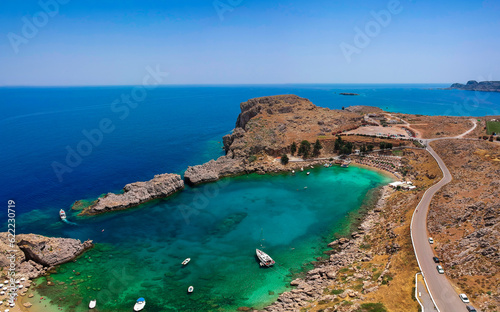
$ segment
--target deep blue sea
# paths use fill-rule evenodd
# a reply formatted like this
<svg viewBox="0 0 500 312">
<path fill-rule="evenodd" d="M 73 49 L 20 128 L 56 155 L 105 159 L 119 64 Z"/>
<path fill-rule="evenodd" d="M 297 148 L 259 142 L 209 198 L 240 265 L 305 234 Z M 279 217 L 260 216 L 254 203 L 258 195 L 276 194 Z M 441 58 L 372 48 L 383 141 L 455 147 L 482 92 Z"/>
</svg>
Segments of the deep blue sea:
<svg viewBox="0 0 500 312">
<path fill-rule="evenodd" d="M 2 152 L 0 156 L 1 169 L 0 180 L 0 198 L 17 200 L 19 212 L 69 207 L 77 199 L 95 197 L 102 193 L 121 189 L 124 184 L 134 181 L 149 179 L 155 174 L 163 172 L 182 172 L 189 165 L 198 164 L 221 155 L 221 137 L 233 129 L 239 111 L 239 104 L 253 97 L 282 94 L 295 94 L 309 99 L 316 105 L 332 108 L 354 105 L 374 105 L 390 111 L 434 115 L 489 115 L 500 114 L 500 93 L 482 93 L 452 90 L 435 90 L 448 85 L 281 85 L 259 86 L 180 86 L 162 87 L 149 91 L 145 100 L 137 104 L 122 121 L 123 111 L 113 112 L 112 103 L 123 95 L 130 95 L 132 87 L 0 88 L 0 128 Z M 81 160 L 81 164 L 62 174 L 62 183 L 58 178 L 52 166 L 53 162 L 65 164 L 68 148 L 75 150 L 81 141 L 87 139 L 81 132 L 99 128 L 100 121 L 106 118 L 112 121 L 115 131 L 105 134 L 99 146 L 93 146 L 90 154 Z M 360 96 L 339 96 L 338 92 L 360 92 Z M 126 104 L 120 104 L 115 111 Z"/>
<path fill-rule="evenodd" d="M 169 311 L 185 310 L 174 300 L 179 296 L 172 289 L 184 288 L 192 282 L 211 290 L 212 305 L 230 310 L 242 304 L 258 306 L 273 300 L 291 277 L 291 273 L 321 254 L 321 246 L 331 238 L 331 230 L 340 226 L 343 216 L 359 207 L 370 190 L 387 182 L 386 178 L 365 169 L 350 168 L 346 171 L 319 169 L 310 178 L 295 176 L 232 178 L 218 197 L 210 202 L 213 207 L 203 212 L 190 228 L 179 213 L 173 214 L 170 209 L 194 202 L 200 189 L 188 188 L 183 193 L 165 201 L 154 202 L 133 210 L 89 219 L 79 219 L 72 213 L 69 218 L 80 225 L 74 226 L 59 223 L 58 209 L 69 209 L 75 200 L 94 198 L 103 193 L 119 191 L 126 183 L 151 179 L 157 173 L 181 173 L 190 165 L 199 164 L 222 155 L 222 137 L 233 129 L 242 102 L 255 97 L 283 94 L 293 94 L 310 99 L 315 105 L 337 109 L 353 105 L 377 106 L 388 111 L 419 114 L 467 116 L 500 115 L 500 93 L 482 93 L 453 90 L 438 90 L 449 85 L 381 85 L 342 84 L 336 85 L 167 86 L 149 90 L 144 99 L 133 100 L 133 87 L 0 88 L 0 130 L 2 151 L 0 155 L 0 196 L 6 208 L 8 199 L 16 200 L 17 232 L 92 239 L 100 245 L 90 253 L 93 257 L 102 259 L 100 269 L 105 270 L 115 263 L 108 258 L 114 255 L 131 264 L 130 270 L 145 263 L 133 262 L 143 252 L 150 278 L 164 284 L 154 289 L 157 307 L 168 305 L 159 299 L 166 289 L 176 295 L 169 302 Z M 195 252 L 200 253 L 201 263 L 216 261 L 213 254 L 203 254 L 207 250 L 217 254 L 226 251 L 243 263 L 236 246 L 250 247 L 235 237 L 247 237 L 253 246 L 263 228 L 270 245 L 282 259 L 283 266 L 264 282 L 250 282 L 244 290 L 226 286 L 237 284 L 229 270 L 200 271 L 188 276 L 177 276 L 176 263 Z M 198 311 L 207 306 L 208 297 L 201 295 L 190 298 Z M 128 288 L 120 293 L 124 302 L 140 295 Z M 350 198 L 338 197 L 326 183 L 341 191 L 352 190 Z M 67 278 L 75 264 L 62 265 L 60 280 Z M 260 281 L 265 280 L 262 272 L 242 267 Z M 159 256 L 164 258 L 165 272 L 151 262 Z M 114 302 L 102 311 L 121 311 L 121 303 Z M 150 281 L 137 281 L 136 289 L 151 289 Z M 90 265 L 79 269 L 94 270 L 88 276 L 99 276 L 97 265 Z M 299 232 L 285 226 L 276 232 L 272 224 L 293 225 Z M 94 295 L 82 290 L 80 299 L 86 301 Z M 357 92 L 360 96 L 340 96 L 338 92 Z M 334 213 L 328 213 L 332 202 L 340 203 Z M 0 224 L 5 231 L 6 214 L 0 214 Z M 232 298 L 231 291 L 245 294 L 245 298 Z M 318 189 L 310 188 L 313 178 L 319 184 Z M 146 222 L 134 228 L 134 223 L 142 219 Z M 210 277 L 210 281 L 200 278 L 201 272 Z M 215 228 L 205 228 L 205 221 L 213 224 Z M 307 195 L 302 194 L 303 186 L 309 186 Z M 297 252 L 295 256 L 287 255 L 291 248 Z M 89 278 L 85 283 L 103 283 Z M 349 179 L 357 179 L 357 184 L 348 184 Z M 106 236 L 101 235 L 101 228 L 107 228 Z M 287 208 L 297 212 L 287 216 Z M 139 248 L 138 254 L 130 253 L 133 248 Z M 272 207 L 269 216 L 265 214 L 267 207 Z M 101 288 L 89 285 L 87 290 Z M 150 230 L 156 235 L 143 235 Z M 75 150 L 84 156 L 75 157 Z M 146 239 L 141 247 L 140 237 Z M 187 251 L 177 255 L 178 249 Z M 301 197 L 305 202 L 296 204 Z M 242 270 L 237 266 L 232 270 Z"/>
</svg>

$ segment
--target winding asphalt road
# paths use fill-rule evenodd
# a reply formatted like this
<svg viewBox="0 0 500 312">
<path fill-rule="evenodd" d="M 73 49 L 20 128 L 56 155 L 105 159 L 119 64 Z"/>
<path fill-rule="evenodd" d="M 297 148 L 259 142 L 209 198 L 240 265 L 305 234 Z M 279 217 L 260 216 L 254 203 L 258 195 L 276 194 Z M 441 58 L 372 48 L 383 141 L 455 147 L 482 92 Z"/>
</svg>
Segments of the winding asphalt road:
<svg viewBox="0 0 500 312">
<path fill-rule="evenodd" d="M 429 236 L 427 230 L 427 216 L 430 203 L 435 193 L 443 186 L 452 180 L 452 176 L 443 161 L 439 156 L 428 144 L 429 142 L 441 139 L 453 139 L 451 138 L 441 138 L 437 139 L 431 139 L 423 140 L 427 146 L 427 151 L 434 157 L 443 173 L 443 177 L 439 182 L 428 189 L 424 194 L 413 215 L 411 222 L 411 238 L 418 264 L 428 288 L 430 294 L 438 310 L 442 312 L 454 312 L 467 311 L 466 306 L 461 300 L 445 274 L 439 274 L 436 268 L 437 264 L 433 260 L 434 255 L 431 244 L 428 241 Z M 461 135 L 452 138 L 458 139 L 473 131 L 477 125 L 474 120 L 474 127 Z M 446 272 L 446 265 L 444 269 Z"/>
</svg>

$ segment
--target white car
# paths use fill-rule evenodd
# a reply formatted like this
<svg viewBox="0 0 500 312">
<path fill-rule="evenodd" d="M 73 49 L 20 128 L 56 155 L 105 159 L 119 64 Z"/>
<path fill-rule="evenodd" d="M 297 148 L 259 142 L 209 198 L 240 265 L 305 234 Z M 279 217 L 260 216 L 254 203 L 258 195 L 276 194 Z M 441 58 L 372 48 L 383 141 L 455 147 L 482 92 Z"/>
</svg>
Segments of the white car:
<svg viewBox="0 0 500 312">
<path fill-rule="evenodd" d="M 460 294 L 459 296 L 461 300 L 465 303 L 469 303 L 470 302 L 466 294 Z"/>
<path fill-rule="evenodd" d="M 429 243 L 432 244 L 434 243 L 434 241 L 432 237 L 429 238 Z"/>
<path fill-rule="evenodd" d="M 439 274 L 444 274 L 444 270 L 442 266 L 441 265 L 437 265 L 436 268 Z"/>
</svg>

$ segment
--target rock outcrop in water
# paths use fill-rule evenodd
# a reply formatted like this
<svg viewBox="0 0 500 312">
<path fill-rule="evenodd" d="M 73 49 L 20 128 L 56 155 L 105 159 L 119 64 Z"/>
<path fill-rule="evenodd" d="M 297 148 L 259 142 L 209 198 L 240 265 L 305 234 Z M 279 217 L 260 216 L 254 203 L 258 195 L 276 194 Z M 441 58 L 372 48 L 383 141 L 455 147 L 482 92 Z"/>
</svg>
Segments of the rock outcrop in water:
<svg viewBox="0 0 500 312">
<path fill-rule="evenodd" d="M 184 178 L 187 183 L 194 185 L 203 183 L 216 181 L 225 176 L 236 175 L 241 173 L 245 171 L 245 167 L 242 159 L 234 159 L 227 156 L 222 156 L 215 160 L 211 160 L 204 164 L 191 167 L 188 167 L 184 175 Z"/>
<path fill-rule="evenodd" d="M 456 83 L 452 84 L 449 89 L 455 89 L 473 91 L 495 92 L 500 92 L 500 81 L 486 81 L 478 82 L 474 80 L 470 80 L 472 81 L 468 81 L 464 86 L 464 84 Z"/>
<path fill-rule="evenodd" d="M 89 240 L 82 243 L 80 240 L 65 238 L 55 238 L 32 234 L 20 234 L 16 236 L 15 244 L 10 244 L 9 240 L 8 233 L 0 233 L 0 267 L 3 268 L 3 272 L 7 272 L 8 268 L 11 264 L 10 256 L 14 254 L 16 257 L 16 271 L 17 277 L 24 277 L 30 279 L 36 278 L 44 274 L 48 270 L 57 265 L 71 261 L 87 250 L 93 247 L 93 243 Z"/>
<path fill-rule="evenodd" d="M 121 210 L 140 205 L 141 204 L 154 199 L 167 197 L 183 189 L 184 187 L 184 182 L 178 174 L 161 174 L 155 176 L 153 179 L 145 182 L 138 182 L 127 184 L 123 189 L 124 192 L 120 194 L 109 193 L 93 202 L 89 207 L 83 209 L 81 214 L 86 215 L 93 215 L 117 210 Z M 74 206 L 79 204 L 78 200 L 74 205 Z"/>
</svg>

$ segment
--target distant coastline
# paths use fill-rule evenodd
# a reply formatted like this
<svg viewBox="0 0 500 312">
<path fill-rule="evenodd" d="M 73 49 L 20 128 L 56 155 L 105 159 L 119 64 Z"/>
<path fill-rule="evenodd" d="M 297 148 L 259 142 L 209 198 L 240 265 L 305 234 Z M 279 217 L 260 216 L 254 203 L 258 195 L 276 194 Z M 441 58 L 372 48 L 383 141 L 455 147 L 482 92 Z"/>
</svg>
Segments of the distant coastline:
<svg viewBox="0 0 500 312">
<path fill-rule="evenodd" d="M 452 84 L 449 88 L 445 88 L 445 90 L 449 90 L 454 89 L 470 91 L 493 92 L 500 92 L 500 81 L 484 81 L 478 82 L 474 80 L 469 80 L 466 84 L 456 83 Z"/>
</svg>

